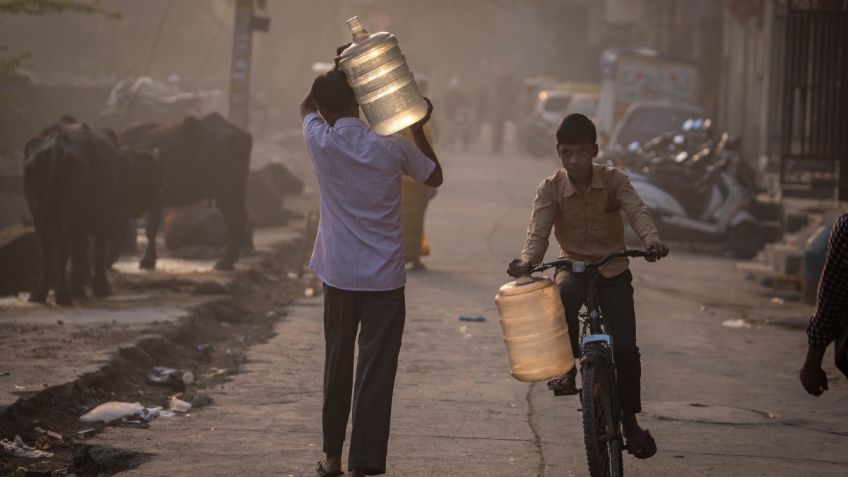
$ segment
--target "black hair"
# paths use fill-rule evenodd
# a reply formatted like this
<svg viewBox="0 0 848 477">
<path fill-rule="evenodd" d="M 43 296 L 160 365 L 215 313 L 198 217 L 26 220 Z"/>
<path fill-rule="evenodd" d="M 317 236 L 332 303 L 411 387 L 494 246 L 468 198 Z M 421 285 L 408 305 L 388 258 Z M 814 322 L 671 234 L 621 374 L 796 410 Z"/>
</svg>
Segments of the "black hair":
<svg viewBox="0 0 848 477">
<path fill-rule="evenodd" d="M 317 77 L 314 81 L 311 88 L 311 95 L 321 110 L 336 113 L 342 113 L 357 105 L 355 95 L 352 89 L 348 84 L 344 72 L 334 69 Z"/>
<path fill-rule="evenodd" d="M 573 113 L 565 117 L 556 131 L 557 144 L 595 144 L 597 141 L 597 134 L 595 126 L 591 120 L 585 115 L 577 113 Z"/>
</svg>

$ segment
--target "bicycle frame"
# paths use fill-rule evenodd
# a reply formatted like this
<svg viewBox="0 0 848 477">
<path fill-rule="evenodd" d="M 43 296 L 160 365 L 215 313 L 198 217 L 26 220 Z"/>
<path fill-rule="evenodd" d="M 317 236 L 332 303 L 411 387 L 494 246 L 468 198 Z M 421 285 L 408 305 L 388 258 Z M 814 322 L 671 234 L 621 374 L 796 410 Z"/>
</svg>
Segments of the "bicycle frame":
<svg viewBox="0 0 848 477">
<path fill-rule="evenodd" d="M 600 274 L 600 269 L 596 268 L 591 268 L 587 270 L 588 276 L 588 291 L 586 303 L 586 312 L 580 313 L 581 323 L 580 343 L 581 345 L 581 355 L 585 354 L 587 345 L 593 343 L 605 343 L 611 350 L 613 346 L 613 338 L 607 331 L 607 325 L 604 317 L 600 309 L 596 286 L 597 279 Z"/>
<path fill-rule="evenodd" d="M 586 270 L 588 277 L 586 307 L 586 311 L 580 313 L 579 317 L 581 325 L 580 340 L 581 369 L 585 366 L 592 366 L 611 374 L 610 382 L 617 383 L 617 371 L 613 349 L 613 337 L 608 333 L 606 320 L 600 308 L 596 284 L 600 275 L 600 267 L 591 267 Z M 613 385 L 609 390 L 612 416 L 614 423 L 620 423 L 621 415 L 617 386 Z M 621 441 L 623 440 L 617 425 L 614 433 L 608 438 Z"/>
<path fill-rule="evenodd" d="M 614 258 L 621 257 L 646 257 L 651 255 L 647 252 L 642 250 L 625 250 L 611 253 L 596 262 L 586 262 L 566 260 L 558 260 L 537 265 L 531 269 L 531 273 L 540 272 L 554 267 L 559 271 L 563 270 L 577 274 L 584 273 L 588 274 L 588 291 L 586 303 L 586 312 L 580 314 L 582 324 L 580 338 L 581 356 L 586 354 L 591 343 L 605 343 L 610 361 L 614 366 L 614 357 L 612 352 L 613 344 L 613 338 L 607 331 L 607 325 L 599 307 L 596 285 L 601 269 Z"/>
<path fill-rule="evenodd" d="M 613 423 L 619 423 L 621 418 L 621 412 L 617 390 L 617 373 L 613 349 L 613 338 L 608 332 L 608 326 L 599 305 L 597 282 L 601 274 L 601 269 L 612 259 L 618 257 L 647 257 L 650 253 L 640 250 L 626 250 L 618 252 L 614 252 L 595 262 L 590 263 L 566 260 L 559 260 L 542 264 L 532 268 L 531 273 L 556 268 L 558 272 L 564 270 L 575 274 L 584 273 L 588 275 L 586 306 L 586 311 L 578 313 L 581 325 L 580 340 L 581 368 L 592 365 L 596 369 L 602 369 L 611 374 L 610 400 Z M 623 441 L 620 430 L 617 424 L 614 429 L 613 435 L 608 436 L 609 440 Z"/>
</svg>

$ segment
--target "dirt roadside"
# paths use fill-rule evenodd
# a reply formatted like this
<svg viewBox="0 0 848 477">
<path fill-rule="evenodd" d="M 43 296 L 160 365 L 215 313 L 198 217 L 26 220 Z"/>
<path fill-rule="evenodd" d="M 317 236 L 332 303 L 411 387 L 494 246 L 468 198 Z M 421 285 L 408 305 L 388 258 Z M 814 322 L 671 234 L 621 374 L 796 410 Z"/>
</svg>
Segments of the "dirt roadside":
<svg viewBox="0 0 848 477">
<path fill-rule="evenodd" d="M 25 309 L 10 319 L 10 308 L 0 308 L 0 347 L 1 351 L 0 384 L 6 392 L 0 401 L 0 438 L 12 440 L 18 435 L 30 447 L 38 440 L 53 458 L 29 459 L 0 454 L 0 475 L 8 475 L 21 466 L 29 470 L 25 475 L 60 475 L 95 476 L 108 475 L 137 466 L 150 456 L 123 450 L 87 445 L 85 441 L 105 426 L 79 422 L 79 417 L 105 401 L 138 402 L 147 407 L 168 406 L 171 396 L 180 393 L 183 399 L 194 404 L 192 411 L 211 401 L 203 391 L 229 380 L 245 362 L 244 350 L 271 337 L 274 325 L 286 314 L 284 306 L 310 288 L 317 290 L 309 277 L 299 279 L 296 272 L 302 259 L 298 241 L 289 240 L 246 260 L 237 272 L 225 278 L 218 272 L 147 276 L 115 275 L 113 283 L 117 299 L 91 307 L 83 301 L 71 311 L 71 318 L 56 314 L 58 310 Z M 151 384 L 148 377 L 156 365 L 192 371 L 196 381 L 186 388 L 177 383 L 167 386 Z M 124 421 L 115 425 L 145 427 L 145 422 Z M 44 436 L 46 430 L 60 434 L 62 439 Z M 78 377 L 62 381 L 63 376 Z"/>
</svg>

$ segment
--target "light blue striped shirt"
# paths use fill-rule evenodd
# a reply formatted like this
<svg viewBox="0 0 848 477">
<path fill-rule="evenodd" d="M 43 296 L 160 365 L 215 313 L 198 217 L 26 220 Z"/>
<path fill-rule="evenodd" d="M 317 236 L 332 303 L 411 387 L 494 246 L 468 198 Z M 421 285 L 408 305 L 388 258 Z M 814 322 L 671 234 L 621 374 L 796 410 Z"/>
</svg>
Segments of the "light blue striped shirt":
<svg viewBox="0 0 848 477">
<path fill-rule="evenodd" d="M 318 231 L 309 266 L 324 283 L 335 288 L 357 291 L 380 291 L 393 290 L 404 286 L 406 280 L 402 242 L 401 215 L 401 175 L 407 175 L 420 182 L 426 181 L 435 169 L 435 163 L 418 150 L 416 146 L 398 135 L 382 136 L 375 133 L 359 118 L 340 118 L 332 128 L 316 113 L 305 116 L 303 125 L 305 142 L 315 169 L 320 193 L 320 217 Z"/>
</svg>

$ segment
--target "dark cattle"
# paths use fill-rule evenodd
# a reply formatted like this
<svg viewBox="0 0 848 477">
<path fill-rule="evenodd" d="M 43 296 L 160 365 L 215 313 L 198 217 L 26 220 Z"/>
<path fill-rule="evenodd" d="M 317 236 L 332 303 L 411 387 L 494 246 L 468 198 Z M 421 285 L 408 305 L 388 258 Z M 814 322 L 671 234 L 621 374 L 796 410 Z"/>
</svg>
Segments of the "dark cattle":
<svg viewBox="0 0 848 477">
<path fill-rule="evenodd" d="M 200 118 L 188 117 L 181 123 L 166 125 L 147 124 L 130 128 L 121 134 L 120 142 L 138 149 L 159 149 L 164 185 L 164 193 L 160 201 L 151 207 L 147 220 L 147 230 L 148 245 L 140 264 L 141 268 L 154 268 L 157 256 L 155 239 L 158 232 L 163 206 L 188 206 L 205 199 L 213 199 L 227 223 L 227 247 L 224 255 L 216 264 L 217 269 L 232 269 L 238 255 L 244 232 L 246 219 L 245 196 L 252 141 L 252 135 L 229 122 L 216 112 Z"/>
<path fill-rule="evenodd" d="M 289 194 L 298 194 L 303 191 L 304 183 L 290 172 L 284 165 L 277 163 L 271 163 L 258 170 L 251 170 L 248 177 L 247 196 L 247 207 L 254 226 L 272 226 L 285 225 L 292 215 L 283 208 L 284 197 Z"/>
<path fill-rule="evenodd" d="M 66 116 L 60 122 L 45 129 L 40 135 L 28 142 L 25 148 L 24 193 L 34 220 L 36 231 L 42 250 L 42 267 L 38 282 L 30 296 L 30 302 L 45 302 L 52 277 L 57 304 L 71 304 L 71 296 L 84 296 L 83 280 L 88 262 L 85 258 L 89 237 L 93 237 L 93 293 L 98 296 L 109 295 L 110 288 L 105 271 L 105 251 L 107 242 L 121 235 L 130 216 L 142 212 L 148 205 L 136 199 L 142 190 L 158 190 L 158 175 L 152 154 L 131 153 L 119 154 L 116 148 L 116 137 L 109 131 L 97 131 Z M 66 266 L 70 254 L 71 259 L 70 288 L 66 276 Z"/>
</svg>

